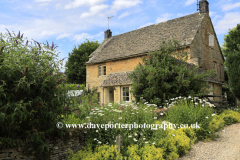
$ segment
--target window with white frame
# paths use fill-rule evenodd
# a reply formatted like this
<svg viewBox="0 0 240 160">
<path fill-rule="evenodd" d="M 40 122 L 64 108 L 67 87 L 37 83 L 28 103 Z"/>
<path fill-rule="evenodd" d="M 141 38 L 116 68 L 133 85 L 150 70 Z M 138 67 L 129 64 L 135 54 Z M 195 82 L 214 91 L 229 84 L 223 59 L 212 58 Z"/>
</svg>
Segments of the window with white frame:
<svg viewBox="0 0 240 160">
<path fill-rule="evenodd" d="M 99 76 L 106 75 L 106 66 L 100 66 L 98 67 L 99 71 Z"/>
<path fill-rule="evenodd" d="M 123 87 L 123 93 L 122 91 L 123 95 L 123 101 L 129 101 L 129 87 Z"/>
</svg>

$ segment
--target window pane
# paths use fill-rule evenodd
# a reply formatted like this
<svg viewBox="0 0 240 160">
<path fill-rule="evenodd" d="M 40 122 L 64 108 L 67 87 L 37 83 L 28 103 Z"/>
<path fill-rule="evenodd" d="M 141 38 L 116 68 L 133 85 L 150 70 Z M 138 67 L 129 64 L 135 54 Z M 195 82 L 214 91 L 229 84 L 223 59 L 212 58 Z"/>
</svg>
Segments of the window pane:
<svg viewBox="0 0 240 160">
<path fill-rule="evenodd" d="M 104 75 L 106 75 L 106 66 L 104 66 Z"/>
<path fill-rule="evenodd" d="M 129 101 L 129 97 L 126 97 L 126 101 Z"/>
<path fill-rule="evenodd" d="M 99 76 L 101 76 L 101 67 L 99 67 Z"/>
</svg>

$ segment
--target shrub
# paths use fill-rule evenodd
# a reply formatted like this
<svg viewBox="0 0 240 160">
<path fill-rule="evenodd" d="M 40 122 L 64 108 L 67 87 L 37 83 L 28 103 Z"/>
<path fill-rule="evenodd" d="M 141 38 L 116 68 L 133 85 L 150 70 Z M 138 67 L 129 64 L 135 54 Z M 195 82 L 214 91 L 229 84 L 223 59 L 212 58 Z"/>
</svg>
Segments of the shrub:
<svg viewBox="0 0 240 160">
<path fill-rule="evenodd" d="M 55 48 L 53 42 L 51 48 L 47 41 L 47 46 L 41 46 L 39 42 L 34 41 L 37 46 L 29 46 L 27 40 L 26 45 L 21 44 L 24 42 L 23 35 L 20 38 L 20 31 L 17 37 L 12 36 L 9 31 L 8 41 L 1 39 L 0 44 L 3 48 L 0 54 L 0 114 L 0 130 L 5 131 L 0 133 L 0 140 L 3 147 L 12 147 L 18 145 L 20 140 L 27 141 L 29 145 L 23 147 L 24 153 L 31 155 L 31 151 L 36 149 L 35 157 L 44 152 L 49 156 L 50 155 L 46 139 L 53 140 L 56 138 L 67 140 L 69 135 L 66 127 L 60 130 L 55 127 L 57 122 L 61 122 L 61 115 L 66 113 L 63 108 L 66 103 L 66 90 L 58 88 L 58 85 L 64 81 L 63 77 L 57 75 L 53 76 L 52 74 L 59 72 L 58 62 L 54 62 Z M 33 148 L 28 151 L 29 147 Z M 55 98 L 54 94 L 58 95 Z"/>
<path fill-rule="evenodd" d="M 214 116 L 214 117 L 210 123 L 209 124 L 209 128 L 211 128 L 216 132 L 222 129 L 223 129 L 223 128 L 225 125 L 225 121 L 222 119 L 224 118 L 222 118 L 218 115 L 216 116 Z"/>
<path fill-rule="evenodd" d="M 117 150 L 117 146 L 115 145 L 116 146 L 110 145 L 112 146 L 107 145 L 103 145 L 101 146 L 97 146 L 94 152 L 92 152 L 92 150 L 90 146 L 86 147 L 84 150 L 80 150 L 78 153 L 71 157 L 72 156 L 68 157 L 72 160 L 89 160 L 87 159 L 96 160 L 115 160 L 122 159 L 122 157 Z"/>
<path fill-rule="evenodd" d="M 227 110 L 223 111 L 223 112 L 220 116 L 222 117 L 226 124 L 226 125 L 230 125 L 234 123 L 240 122 L 240 113 L 229 110 Z"/>
</svg>

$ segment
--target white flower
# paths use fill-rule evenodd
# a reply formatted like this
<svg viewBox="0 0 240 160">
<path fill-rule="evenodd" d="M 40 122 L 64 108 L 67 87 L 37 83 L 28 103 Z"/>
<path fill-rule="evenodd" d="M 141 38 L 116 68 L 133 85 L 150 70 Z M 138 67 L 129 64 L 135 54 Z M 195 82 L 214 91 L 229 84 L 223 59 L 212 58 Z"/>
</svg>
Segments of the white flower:
<svg viewBox="0 0 240 160">
<path fill-rule="evenodd" d="M 132 135 L 127 136 L 130 138 L 132 138 Z"/>
<path fill-rule="evenodd" d="M 157 119 L 157 117 L 154 117 L 154 119 Z"/>
<path fill-rule="evenodd" d="M 204 104 L 201 106 L 204 107 Z"/>
<path fill-rule="evenodd" d="M 83 124 L 86 125 L 86 123 Z"/>
<path fill-rule="evenodd" d="M 113 141 L 116 142 L 116 141 L 117 140 Z"/>
<path fill-rule="evenodd" d="M 123 117 L 119 117 L 120 121 L 122 118 Z"/>
<path fill-rule="evenodd" d="M 87 117 L 85 118 L 89 118 L 91 117 Z"/>
<path fill-rule="evenodd" d="M 146 138 L 143 138 L 144 141 Z"/>
<path fill-rule="evenodd" d="M 217 114 L 212 114 L 212 116 L 215 116 Z"/>
<path fill-rule="evenodd" d="M 94 138 L 94 140 L 97 140 L 97 138 Z"/>
<path fill-rule="evenodd" d="M 137 136 L 139 134 L 136 133 L 133 135 Z"/>
<path fill-rule="evenodd" d="M 146 141 L 145 143 L 147 144 L 149 142 Z"/>
<path fill-rule="evenodd" d="M 186 98 L 183 99 L 186 100 Z"/>
<path fill-rule="evenodd" d="M 175 134 L 172 134 L 172 136 L 175 136 Z"/>
<path fill-rule="evenodd" d="M 98 132 L 98 130 L 95 131 Z"/>
<path fill-rule="evenodd" d="M 140 135 L 143 135 L 143 133 L 140 133 Z"/>
<path fill-rule="evenodd" d="M 134 114 L 133 112 L 132 114 Z"/>
<path fill-rule="evenodd" d="M 207 118 L 208 120 L 208 117 L 204 117 Z"/>
<path fill-rule="evenodd" d="M 98 143 L 101 144 L 100 140 Z"/>
<path fill-rule="evenodd" d="M 165 115 L 162 113 L 160 113 L 160 115 Z"/>
<path fill-rule="evenodd" d="M 154 145 L 155 145 L 155 142 L 151 143 Z"/>
<path fill-rule="evenodd" d="M 105 143 L 108 144 L 108 143 L 109 142 Z"/>
<path fill-rule="evenodd" d="M 136 141 L 138 140 L 134 138 L 135 143 Z"/>
<path fill-rule="evenodd" d="M 196 106 L 198 103 L 195 103 Z"/>
</svg>

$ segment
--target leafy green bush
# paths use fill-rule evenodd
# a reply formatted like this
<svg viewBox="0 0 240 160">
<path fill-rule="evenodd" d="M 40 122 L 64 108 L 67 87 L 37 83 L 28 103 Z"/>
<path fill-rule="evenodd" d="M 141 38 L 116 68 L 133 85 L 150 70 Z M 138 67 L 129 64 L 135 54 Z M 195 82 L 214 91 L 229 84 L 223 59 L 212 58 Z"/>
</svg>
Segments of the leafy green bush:
<svg viewBox="0 0 240 160">
<path fill-rule="evenodd" d="M 84 149 L 79 151 L 79 152 L 74 155 L 72 155 L 67 159 L 76 160 L 90 160 L 88 159 L 95 160 L 115 160 L 122 159 L 122 157 L 117 150 L 117 146 L 116 145 L 114 146 L 107 145 L 103 145 L 101 146 L 97 146 L 94 152 L 92 150 L 90 146 L 85 147 Z"/>
<path fill-rule="evenodd" d="M 60 88 L 64 87 L 66 90 L 86 90 L 85 84 L 60 84 L 59 87 Z"/>
<path fill-rule="evenodd" d="M 240 122 L 240 113 L 229 110 L 225 110 L 221 115 L 221 116 L 227 125 L 230 125 L 235 123 Z"/>
<path fill-rule="evenodd" d="M 30 145 L 24 146 L 24 153 L 29 154 L 34 150 L 36 151 L 35 156 L 38 156 L 44 152 L 49 156 L 50 154 L 46 140 L 52 140 L 56 138 L 67 140 L 69 135 L 66 127 L 60 130 L 56 127 L 56 123 L 61 121 L 61 115 L 65 114 L 64 107 L 66 104 L 66 90 L 58 88 L 58 85 L 64 81 L 64 78 L 53 74 L 59 71 L 58 62 L 54 62 L 55 50 L 54 44 L 50 47 L 47 41 L 47 46 L 34 41 L 37 46 L 33 46 L 28 45 L 28 39 L 25 46 L 24 44 L 23 34 L 20 38 L 20 31 L 18 36 L 13 36 L 9 33 L 8 42 L 1 38 L 0 45 L 1 46 L 0 59 L 0 130 L 5 132 L 0 132 L 0 140 L 3 147 L 13 147 L 19 144 L 19 140 L 27 141 Z M 6 33 L 3 38 L 8 37 Z M 33 148 L 28 151 L 29 147 Z"/>
</svg>

